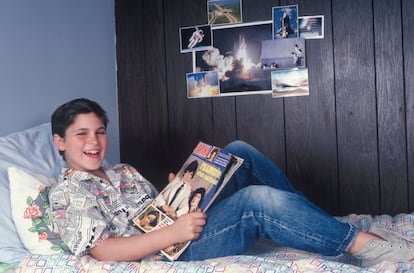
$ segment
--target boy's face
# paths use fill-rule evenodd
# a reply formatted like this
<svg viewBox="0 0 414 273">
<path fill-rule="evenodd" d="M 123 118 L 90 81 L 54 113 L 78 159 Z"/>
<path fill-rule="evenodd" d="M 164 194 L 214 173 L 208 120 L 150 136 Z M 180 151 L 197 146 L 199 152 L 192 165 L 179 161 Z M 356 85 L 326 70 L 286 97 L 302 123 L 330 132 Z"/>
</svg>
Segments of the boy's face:
<svg viewBox="0 0 414 273">
<path fill-rule="evenodd" d="M 72 125 L 67 128 L 65 133 L 65 137 L 63 138 L 56 134 L 54 136 L 54 142 L 57 149 L 64 152 L 66 162 L 69 168 L 89 172 L 93 174 L 95 171 L 99 171 L 106 154 L 107 146 L 108 142 L 106 133 L 106 129 L 103 122 L 93 113 L 89 113 L 85 114 L 79 114 L 75 119 Z"/>
</svg>

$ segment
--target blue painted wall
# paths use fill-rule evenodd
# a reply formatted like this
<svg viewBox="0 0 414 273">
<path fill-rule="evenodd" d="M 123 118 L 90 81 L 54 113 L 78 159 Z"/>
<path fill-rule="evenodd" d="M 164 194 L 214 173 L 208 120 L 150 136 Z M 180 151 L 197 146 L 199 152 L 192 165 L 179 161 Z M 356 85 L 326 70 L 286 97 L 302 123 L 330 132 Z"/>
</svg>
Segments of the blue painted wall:
<svg viewBox="0 0 414 273">
<path fill-rule="evenodd" d="M 107 110 L 110 121 L 108 134 L 110 139 L 110 144 L 107 158 L 109 162 L 119 162 L 119 131 L 116 76 L 114 0 L 74 0 L 68 1 L 46 0 L 0 0 L 0 136 L 6 135 L 12 132 L 25 129 L 49 121 L 51 114 L 56 107 L 71 99 L 79 97 L 87 97 L 97 101 Z"/>
</svg>

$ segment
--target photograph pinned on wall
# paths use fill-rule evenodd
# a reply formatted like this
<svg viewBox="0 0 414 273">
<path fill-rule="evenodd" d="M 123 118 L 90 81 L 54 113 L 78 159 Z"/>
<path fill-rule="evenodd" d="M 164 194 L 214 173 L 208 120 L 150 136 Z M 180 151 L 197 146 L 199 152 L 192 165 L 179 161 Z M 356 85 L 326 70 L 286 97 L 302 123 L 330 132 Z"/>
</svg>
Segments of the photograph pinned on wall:
<svg viewBox="0 0 414 273">
<path fill-rule="evenodd" d="M 271 72 L 272 90 L 272 97 L 275 98 L 281 97 L 302 96 L 309 95 L 308 68 L 298 68 L 297 69 L 281 70 L 275 70 Z"/>
<path fill-rule="evenodd" d="M 206 24 L 207 25 L 202 25 L 187 27 L 183 27 L 179 29 L 180 33 L 180 43 L 181 53 L 192 52 L 194 51 L 205 50 L 212 47 L 212 31 L 210 25 Z"/>
<path fill-rule="evenodd" d="M 288 6 L 280 6 L 272 8 L 273 28 L 273 39 L 295 38 L 299 37 L 298 24 L 298 5 L 290 5 Z"/>
<path fill-rule="evenodd" d="M 264 93 L 272 93 L 270 71 L 262 70 L 261 59 L 261 54 L 262 40 L 268 40 L 272 39 L 272 20 L 266 21 L 229 25 L 217 26 L 212 28 L 214 39 L 212 48 L 205 51 L 197 51 L 194 55 L 196 59 L 194 63 L 193 71 L 217 71 L 220 83 L 220 96 L 245 95 Z"/>
<path fill-rule="evenodd" d="M 289 69 L 294 68 L 305 68 L 305 40 L 302 38 L 291 38 L 289 39 L 263 40 L 262 43 L 262 55 L 261 62 L 263 70 Z"/>
<path fill-rule="evenodd" d="M 186 74 L 187 98 L 192 98 L 209 97 L 220 96 L 220 91 L 218 75 L 217 71 L 202 71 L 204 72 L 188 73 Z"/>
<path fill-rule="evenodd" d="M 315 16 L 302 16 L 298 17 L 299 31 L 299 35 L 301 38 L 308 39 L 323 39 L 324 37 L 324 16 L 322 15 L 317 15 Z"/>
<path fill-rule="evenodd" d="M 231 24 L 242 23 L 242 11 L 241 0 L 207 0 L 208 21 L 210 25 L 216 25 Z"/>
</svg>

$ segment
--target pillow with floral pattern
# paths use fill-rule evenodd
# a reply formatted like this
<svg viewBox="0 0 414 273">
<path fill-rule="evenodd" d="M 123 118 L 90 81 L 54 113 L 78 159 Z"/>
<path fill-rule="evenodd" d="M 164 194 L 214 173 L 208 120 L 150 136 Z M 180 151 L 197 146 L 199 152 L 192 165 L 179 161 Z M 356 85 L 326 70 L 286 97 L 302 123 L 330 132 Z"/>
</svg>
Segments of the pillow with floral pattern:
<svg viewBox="0 0 414 273">
<path fill-rule="evenodd" d="M 13 220 L 20 238 L 24 245 L 31 253 L 44 254 L 69 253 L 69 249 L 62 241 L 58 235 L 52 232 L 49 211 L 49 204 L 48 193 L 52 185 L 56 183 L 56 179 L 51 178 L 38 174 L 30 173 L 16 167 L 9 167 L 8 172 L 10 187 L 10 195 L 12 214 Z"/>
</svg>

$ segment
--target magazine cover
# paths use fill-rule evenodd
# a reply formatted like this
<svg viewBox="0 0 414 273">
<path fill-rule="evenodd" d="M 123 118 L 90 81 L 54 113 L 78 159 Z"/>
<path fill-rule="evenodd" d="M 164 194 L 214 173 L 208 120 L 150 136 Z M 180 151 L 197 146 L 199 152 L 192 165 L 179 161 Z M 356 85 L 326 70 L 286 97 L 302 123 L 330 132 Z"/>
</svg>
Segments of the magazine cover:
<svg viewBox="0 0 414 273">
<path fill-rule="evenodd" d="M 224 181 L 224 178 L 232 166 L 237 166 L 238 160 L 233 155 L 218 147 L 201 142 L 199 142 L 191 154 L 187 159 L 173 180 L 167 185 L 147 208 L 133 220 L 135 225 L 144 232 L 149 232 L 166 226 L 172 224 L 175 219 L 184 214 L 194 212 L 200 209 L 204 212 L 213 201 L 219 192 L 223 183 L 228 181 L 229 177 Z M 178 258 L 190 242 L 185 243 L 176 244 L 162 251 L 162 254 L 172 261 Z M 230 175 L 234 173 L 234 168 Z"/>
</svg>

